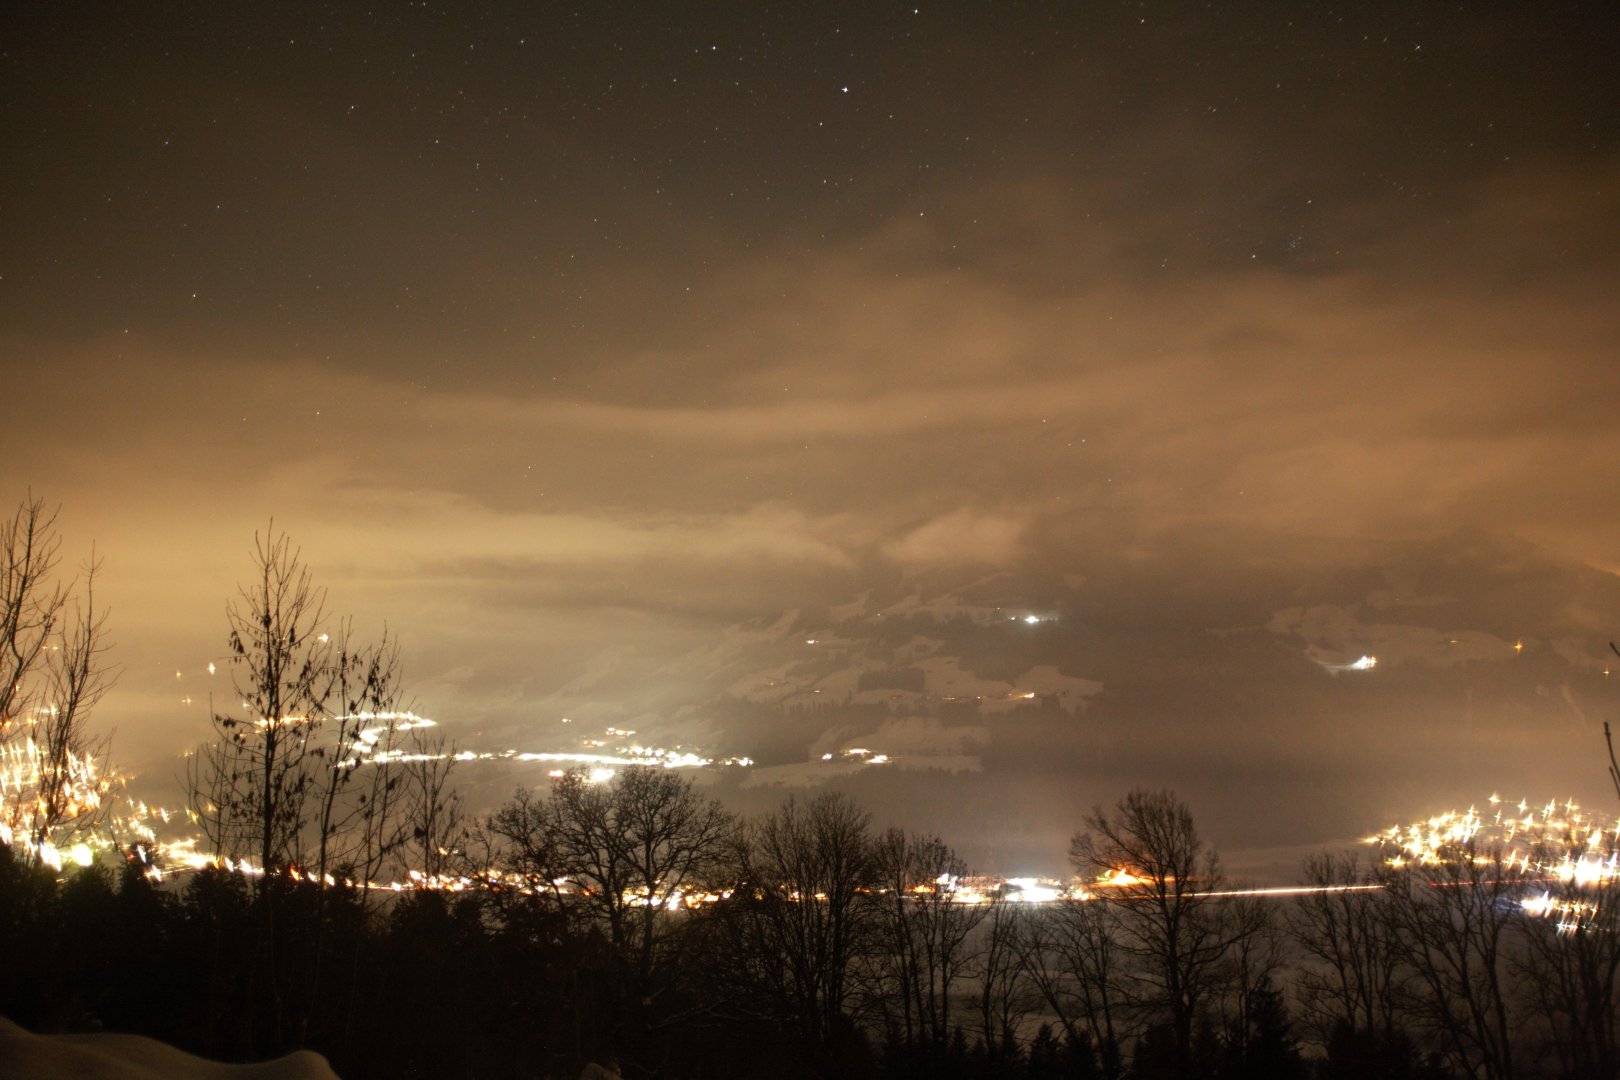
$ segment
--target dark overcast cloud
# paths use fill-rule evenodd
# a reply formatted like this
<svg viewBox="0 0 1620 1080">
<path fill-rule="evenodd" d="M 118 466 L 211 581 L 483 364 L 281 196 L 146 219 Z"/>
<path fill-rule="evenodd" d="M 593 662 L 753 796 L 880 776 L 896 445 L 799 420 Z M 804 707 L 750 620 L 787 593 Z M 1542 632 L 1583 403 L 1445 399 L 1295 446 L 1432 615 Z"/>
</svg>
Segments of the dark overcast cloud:
<svg viewBox="0 0 1620 1080">
<path fill-rule="evenodd" d="M 1340 838 L 1504 783 L 1595 790 L 1604 643 L 1618 632 L 1620 172 L 1616 23 L 1606 6 L 1244 5 L 1003 5 L 778 9 L 720 5 L 680 17 L 638 5 L 425 7 L 376 14 L 118 5 L 0 16 L 0 346 L 10 407 L 0 438 L 8 483 L 62 501 L 69 541 L 102 553 L 124 679 L 102 709 L 123 757 L 147 767 L 202 734 L 200 666 L 222 649 L 222 608 L 268 518 L 293 532 L 339 607 L 401 635 L 420 706 L 471 739 L 541 748 L 562 708 L 762 761 L 739 801 L 778 793 L 827 747 L 871 734 L 966 769 L 845 777 L 885 814 L 929 822 L 949 774 L 959 842 L 987 859 L 1057 861 L 1079 808 L 1135 783 L 1176 783 L 1230 845 L 1258 847 Z M 794 712 L 737 689 L 797 661 L 775 649 L 841 625 L 847 652 L 801 679 L 935 661 L 925 700 Z M 1060 614 L 1044 643 L 955 628 L 891 641 L 866 621 L 885 605 L 969 595 L 977 605 Z M 969 716 L 940 699 L 955 670 L 1015 685 L 1040 669 L 1102 687 L 1074 707 Z M 783 627 L 747 658 L 723 651 L 730 625 Z M 1377 649 L 1377 672 L 1334 677 L 1323 667 Z M 867 593 L 865 615 L 828 613 Z"/>
</svg>

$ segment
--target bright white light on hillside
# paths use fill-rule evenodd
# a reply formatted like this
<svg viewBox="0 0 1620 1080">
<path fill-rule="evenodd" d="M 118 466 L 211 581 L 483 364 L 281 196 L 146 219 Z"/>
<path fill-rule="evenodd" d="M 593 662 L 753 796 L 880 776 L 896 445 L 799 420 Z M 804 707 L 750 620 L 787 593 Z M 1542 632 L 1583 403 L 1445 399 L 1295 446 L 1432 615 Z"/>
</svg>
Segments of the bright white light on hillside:
<svg viewBox="0 0 1620 1080">
<path fill-rule="evenodd" d="M 1041 884 L 1038 879 L 1029 877 L 1006 878 L 1007 898 L 1014 901 L 1029 903 L 1048 903 L 1060 898 L 1060 889 Z"/>
<path fill-rule="evenodd" d="M 1313 661 L 1331 674 L 1337 674 L 1341 672 L 1364 672 L 1374 670 L 1378 664 L 1378 657 L 1369 655 L 1363 655 L 1359 659 L 1345 663 L 1332 663 L 1317 657 L 1312 657 Z"/>
</svg>

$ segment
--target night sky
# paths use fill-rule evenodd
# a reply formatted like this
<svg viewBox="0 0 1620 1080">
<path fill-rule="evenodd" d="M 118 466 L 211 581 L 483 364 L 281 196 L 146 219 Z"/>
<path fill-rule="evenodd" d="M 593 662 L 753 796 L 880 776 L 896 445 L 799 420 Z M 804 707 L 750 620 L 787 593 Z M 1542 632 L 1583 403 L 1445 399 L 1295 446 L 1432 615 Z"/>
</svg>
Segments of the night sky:
<svg viewBox="0 0 1620 1080">
<path fill-rule="evenodd" d="M 740 809 L 828 786 L 850 790 L 884 821 L 938 830 L 988 870 L 1057 869 L 1082 810 L 1138 784 L 1175 786 L 1218 842 L 1250 865 L 1490 795 L 1605 799 L 1600 723 L 1620 713 L 1607 642 L 1620 634 L 1620 25 L 1609 3 L 767 5 L 485 4 L 448 5 L 11 5 L 0 18 L 0 349 L 5 497 L 60 501 L 69 558 L 99 555 L 121 682 L 98 710 L 120 765 L 171 788 L 175 754 L 205 736 L 208 694 L 226 697 L 224 608 L 270 520 L 296 538 L 338 611 L 401 637 L 415 706 L 467 748 L 557 749 L 610 724 L 756 766 L 700 774 Z M 473 764 L 461 781 L 497 799 L 544 770 Z M 841 756 L 854 745 L 893 757 L 874 767 Z"/>
</svg>

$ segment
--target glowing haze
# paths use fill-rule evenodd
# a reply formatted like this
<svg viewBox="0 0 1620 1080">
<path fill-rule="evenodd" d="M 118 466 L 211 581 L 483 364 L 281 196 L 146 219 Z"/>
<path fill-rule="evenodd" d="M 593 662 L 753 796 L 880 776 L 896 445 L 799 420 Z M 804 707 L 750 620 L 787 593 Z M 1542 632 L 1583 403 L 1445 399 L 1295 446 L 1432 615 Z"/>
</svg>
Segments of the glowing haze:
<svg viewBox="0 0 1620 1080">
<path fill-rule="evenodd" d="M 228 695 L 222 610 L 270 518 L 298 539 L 336 609 L 400 635 L 416 707 L 474 752 L 568 753 L 614 726 L 675 752 L 755 761 L 711 780 L 744 807 L 807 785 L 844 784 L 885 819 L 938 829 L 991 871 L 1055 870 L 1082 809 L 1139 783 L 1176 786 L 1225 848 L 1272 849 L 1349 837 L 1495 786 L 1603 800 L 1599 722 L 1615 713 L 1606 642 L 1620 632 L 1619 426 L 1620 232 L 1614 22 L 1599 5 L 1483 12 L 1404 2 L 1333 15 L 1288 4 L 1192 13 L 1180 5 L 819 6 L 781 13 L 722 3 L 682 17 L 608 6 L 572 14 L 513 3 L 386 14 L 160 12 L 117 5 L 5 18 L 0 183 L 0 343 L 8 408 L 0 439 L 9 487 L 59 500 L 70 551 L 102 555 L 122 680 L 100 709 L 124 766 L 166 778 L 172 755 L 202 735 L 209 693 Z M 546 770 L 506 760 L 463 777 L 500 795 Z"/>
</svg>

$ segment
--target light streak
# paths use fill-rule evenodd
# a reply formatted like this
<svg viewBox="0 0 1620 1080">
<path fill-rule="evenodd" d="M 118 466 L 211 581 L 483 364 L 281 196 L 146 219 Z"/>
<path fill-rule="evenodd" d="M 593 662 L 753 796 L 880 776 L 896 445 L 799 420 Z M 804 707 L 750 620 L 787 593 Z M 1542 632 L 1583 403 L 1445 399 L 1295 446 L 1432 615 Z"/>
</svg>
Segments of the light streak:
<svg viewBox="0 0 1620 1080">
<path fill-rule="evenodd" d="M 704 768 L 715 766 L 752 767 L 753 759 L 744 756 L 713 759 L 691 751 L 631 743 L 610 746 L 610 739 L 581 738 L 580 743 L 592 749 L 585 751 L 521 751 L 514 749 L 491 751 L 421 752 L 392 747 L 379 750 L 375 749 L 384 734 L 438 726 L 437 721 L 411 712 L 358 713 L 336 719 L 357 720 L 371 725 L 359 731 L 358 757 L 350 759 L 345 765 L 411 763 L 454 759 L 459 762 L 510 760 L 526 762 L 584 766 L 599 769 L 616 769 L 643 766 L 671 769 Z M 638 733 L 633 730 L 608 726 L 603 733 L 615 740 L 629 739 Z"/>
<path fill-rule="evenodd" d="M 616 753 L 518 751 L 513 749 L 498 751 L 466 751 L 430 753 L 393 749 L 371 753 L 355 762 L 374 764 L 435 761 L 454 759 L 461 762 L 508 760 L 622 768 L 639 766 L 671 769 L 686 768 L 703 768 L 718 765 L 752 766 L 753 760 L 747 757 L 711 759 L 694 753 L 656 748 L 630 747 Z"/>
<path fill-rule="evenodd" d="M 1376 883 L 1357 884 L 1309 885 L 1275 886 L 1220 890 L 1213 890 L 1196 894 L 1202 896 L 1223 898 L 1234 897 L 1288 897 L 1332 893 L 1382 891 L 1386 886 Z"/>
</svg>

